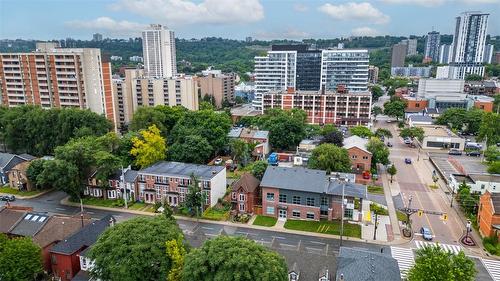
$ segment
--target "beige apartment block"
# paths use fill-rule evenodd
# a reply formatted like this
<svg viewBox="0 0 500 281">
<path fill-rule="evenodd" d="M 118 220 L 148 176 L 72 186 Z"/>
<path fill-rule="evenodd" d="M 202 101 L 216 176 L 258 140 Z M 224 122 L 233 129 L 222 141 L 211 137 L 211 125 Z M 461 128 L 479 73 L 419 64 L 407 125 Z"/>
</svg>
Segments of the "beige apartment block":
<svg viewBox="0 0 500 281">
<path fill-rule="evenodd" d="M 221 108 L 224 100 L 231 102 L 234 100 L 235 84 L 235 75 L 231 74 L 216 74 L 210 73 L 205 76 L 197 77 L 199 88 L 200 86 L 201 97 L 210 96 L 214 98 L 216 107 Z"/>
</svg>

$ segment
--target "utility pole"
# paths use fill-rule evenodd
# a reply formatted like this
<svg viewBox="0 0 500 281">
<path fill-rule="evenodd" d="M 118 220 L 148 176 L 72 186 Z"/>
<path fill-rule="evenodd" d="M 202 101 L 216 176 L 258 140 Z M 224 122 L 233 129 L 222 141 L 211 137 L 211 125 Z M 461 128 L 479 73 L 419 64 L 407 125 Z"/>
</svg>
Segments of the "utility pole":
<svg viewBox="0 0 500 281">
<path fill-rule="evenodd" d="M 83 203 L 81 197 L 80 198 L 80 211 L 81 225 L 83 229 L 84 226 L 84 220 L 83 207 Z"/>
<path fill-rule="evenodd" d="M 375 212 L 375 216 L 374 231 L 374 235 L 373 240 L 376 240 L 376 233 L 378 225 L 378 214 L 379 213 Z"/>
<path fill-rule="evenodd" d="M 123 190 L 124 194 L 123 196 L 125 205 L 125 209 L 128 209 L 128 204 L 127 191 L 126 186 L 124 180 L 124 171 L 123 166 L 121 167 L 121 171 L 120 184 L 122 188 L 123 186 Z"/>
</svg>

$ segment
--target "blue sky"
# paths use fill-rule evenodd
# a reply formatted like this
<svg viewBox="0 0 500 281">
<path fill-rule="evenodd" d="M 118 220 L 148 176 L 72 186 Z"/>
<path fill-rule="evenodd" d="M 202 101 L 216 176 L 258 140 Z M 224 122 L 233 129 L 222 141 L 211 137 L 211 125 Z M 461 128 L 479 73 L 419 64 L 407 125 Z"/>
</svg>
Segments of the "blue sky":
<svg viewBox="0 0 500 281">
<path fill-rule="evenodd" d="M 327 1 L 313 0 L 306 1 L 278 0 L 0 0 L 0 39 L 59 39 L 69 37 L 88 40 L 96 32 L 100 32 L 106 37 L 126 38 L 139 35 L 141 28 L 150 23 L 162 23 L 175 31 L 178 38 L 198 38 L 210 36 L 241 39 L 250 36 L 261 39 L 271 39 L 286 38 L 290 39 L 347 37 L 353 35 L 422 35 L 433 29 L 444 34 L 451 34 L 454 26 L 454 18 L 464 11 L 477 10 L 490 13 L 488 33 L 494 35 L 500 35 L 500 0 L 381 0 L 347 1 L 331 0 Z"/>
</svg>

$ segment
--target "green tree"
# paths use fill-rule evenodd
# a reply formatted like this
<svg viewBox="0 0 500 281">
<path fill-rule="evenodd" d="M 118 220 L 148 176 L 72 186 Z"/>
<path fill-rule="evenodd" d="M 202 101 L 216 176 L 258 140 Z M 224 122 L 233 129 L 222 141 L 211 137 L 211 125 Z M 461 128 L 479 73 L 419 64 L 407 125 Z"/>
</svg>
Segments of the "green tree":
<svg viewBox="0 0 500 281">
<path fill-rule="evenodd" d="M 500 149 L 495 145 L 492 145 L 488 146 L 484 153 L 484 155 L 487 161 L 489 162 L 496 161 L 500 160 Z"/>
<path fill-rule="evenodd" d="M 136 157 L 136 165 L 142 168 L 147 167 L 157 162 L 165 159 L 167 150 L 166 145 L 165 139 L 160 135 L 160 131 L 155 125 L 151 125 L 147 130 L 140 131 L 141 138 L 135 136 L 132 140 L 133 144 L 133 148 L 131 149 L 130 154 Z"/>
<path fill-rule="evenodd" d="M 373 168 L 376 168 L 376 164 L 381 163 L 379 164 L 387 165 L 389 162 L 389 150 L 381 140 L 377 138 L 371 138 L 368 142 L 367 146 L 367 150 L 371 152 L 372 154 L 372 159 L 371 163 Z"/>
<path fill-rule="evenodd" d="M 286 150 L 298 145 L 305 136 L 305 123 L 297 119 L 290 116 L 282 115 L 272 119 L 273 120 L 272 124 L 268 127 L 270 132 L 269 136 L 269 140 L 272 147 L 277 149 Z"/>
<path fill-rule="evenodd" d="M 121 167 L 122 163 L 121 159 L 109 152 L 105 151 L 99 151 L 95 153 L 95 158 L 96 178 L 100 184 L 104 184 L 104 187 L 108 186 L 108 179 Z"/>
<path fill-rule="evenodd" d="M 384 114 L 392 117 L 396 117 L 397 120 L 404 117 L 405 110 L 406 108 L 406 104 L 403 100 L 397 99 L 396 100 L 392 100 L 385 103 L 384 104 Z"/>
<path fill-rule="evenodd" d="M 493 161 L 488 164 L 488 168 L 487 169 L 488 173 L 495 174 L 500 174 L 500 161 Z"/>
<path fill-rule="evenodd" d="M 167 277 L 167 281 L 178 281 L 182 280 L 182 271 L 184 266 L 184 262 L 186 254 L 185 246 L 177 240 L 170 240 L 166 242 L 166 252 L 167 256 L 171 259 L 172 265 Z"/>
<path fill-rule="evenodd" d="M 372 109 L 372 114 L 374 118 L 375 122 L 376 121 L 376 117 L 379 115 L 383 114 L 383 110 L 382 108 L 378 106 L 374 106 Z"/>
<path fill-rule="evenodd" d="M 338 131 L 338 130 L 334 125 L 330 124 L 325 124 L 321 129 L 321 135 L 324 136 L 331 134 L 333 132 Z"/>
<path fill-rule="evenodd" d="M 314 149 L 309 160 L 309 168 L 315 169 L 319 169 L 328 171 L 333 172 L 351 172 L 351 164 L 347 150 L 332 144 L 321 144 Z"/>
<path fill-rule="evenodd" d="M 63 160 L 56 159 L 52 160 L 45 161 L 43 167 L 43 171 L 37 176 L 36 180 L 36 184 L 42 186 L 51 186 L 57 189 L 65 192 L 74 200 L 79 199 L 82 193 L 83 193 L 84 187 L 83 183 L 80 179 L 81 175 L 77 167 L 73 164 Z"/>
<path fill-rule="evenodd" d="M 209 159 L 210 159 L 213 148 L 205 138 L 201 136 L 197 135 L 190 135 L 177 142 L 170 146 L 169 153 L 171 160 L 176 161 L 189 163 L 206 164 Z"/>
<path fill-rule="evenodd" d="M 96 263 L 90 272 L 90 275 L 101 280 L 165 280 L 175 265 L 174 257 L 167 254 L 167 247 L 165 242 L 174 240 L 176 244 L 179 248 L 183 248 L 183 235 L 175 221 L 166 219 L 163 215 L 153 217 L 137 217 L 123 222 L 109 228 L 105 232 L 101 234 L 98 240 L 92 247 L 89 252 L 89 257 Z"/>
<path fill-rule="evenodd" d="M 41 185 L 37 183 L 37 178 L 44 170 L 44 163 L 48 160 L 40 159 L 36 159 L 31 161 L 27 169 L 26 173 L 28 180 L 34 184 L 36 188 L 47 188 L 50 186 L 45 185 Z"/>
<path fill-rule="evenodd" d="M 493 111 L 497 113 L 498 115 L 500 112 L 500 94 L 495 94 L 494 97 L 494 102 Z M 499 71 L 500 69 L 500 64 L 498 65 L 499 67 Z"/>
<path fill-rule="evenodd" d="M 0 280 L 5 281 L 27 281 L 36 280 L 36 277 L 43 272 L 41 251 L 40 247 L 32 242 L 31 238 L 27 237 L 8 239 L 5 234 L 0 233 Z"/>
<path fill-rule="evenodd" d="M 378 101 L 378 100 L 384 93 L 381 87 L 377 85 L 375 85 L 371 87 L 371 89 L 372 97 L 373 101 Z"/>
<path fill-rule="evenodd" d="M 424 136 L 424 131 L 422 128 L 418 127 L 412 127 L 408 128 L 403 128 L 400 132 L 400 136 L 403 138 L 417 138 L 420 142 L 423 140 Z"/>
<path fill-rule="evenodd" d="M 233 280 L 248 281 L 259 280 L 278 281 L 287 280 L 288 271 L 285 259 L 278 254 L 250 240 L 238 237 L 220 236 L 214 239 L 206 240 L 201 248 L 194 249 L 187 255 L 183 272 L 183 280 L 207 280 Z"/>
<path fill-rule="evenodd" d="M 201 101 L 199 106 L 199 110 L 208 110 L 212 111 L 215 110 L 215 106 L 212 103 L 204 101 Z"/>
<path fill-rule="evenodd" d="M 483 80 L 483 76 L 476 74 L 468 74 L 465 76 L 465 80 L 468 81 L 481 81 Z"/>
<path fill-rule="evenodd" d="M 383 137 L 391 138 L 393 136 L 390 130 L 382 128 L 378 128 L 375 132 L 375 136 L 380 137 L 385 136 Z"/>
<path fill-rule="evenodd" d="M 202 191 L 199 179 L 196 175 L 192 174 L 190 179 L 190 183 L 188 187 L 188 193 L 186 194 L 186 198 L 184 202 L 185 207 L 187 207 L 191 215 L 196 215 L 198 218 L 203 212 L 203 206 L 205 205 L 206 193 Z"/>
<path fill-rule="evenodd" d="M 368 138 L 372 136 L 373 136 L 373 132 L 368 128 L 364 126 L 354 126 L 356 127 L 351 127 L 349 130 L 351 134 L 351 135 L 355 135 L 364 138 Z"/>
<path fill-rule="evenodd" d="M 267 168 L 268 164 L 266 161 L 259 160 L 254 162 L 251 165 L 251 171 L 252 175 L 256 177 L 257 179 L 262 180 L 262 178 Z"/>
<path fill-rule="evenodd" d="M 234 160 L 235 160 L 239 163 L 243 163 L 241 164 L 246 165 L 247 162 L 250 157 L 250 148 L 248 143 L 240 139 L 234 139 L 229 143 L 231 154 Z"/>
<path fill-rule="evenodd" d="M 387 172 L 391 175 L 391 179 L 390 180 L 392 184 L 393 181 L 393 176 L 396 175 L 397 171 L 397 170 L 394 164 L 392 164 L 387 170 Z"/>
<path fill-rule="evenodd" d="M 417 250 L 415 264 L 409 271 L 407 277 L 409 281 L 426 281 L 430 280 L 441 281 L 450 281 L 459 280 L 470 281 L 475 280 L 476 271 L 474 262 L 470 258 L 466 257 L 462 250 L 458 255 L 451 254 L 437 245 L 435 246 L 427 246 L 421 249 Z"/>
<path fill-rule="evenodd" d="M 305 127 L 305 138 L 311 139 L 312 138 L 322 135 L 322 128 L 318 125 L 311 124 L 307 124 Z"/>
<path fill-rule="evenodd" d="M 343 146 L 343 142 L 344 138 L 342 133 L 340 131 L 336 130 L 334 131 L 332 131 L 332 132 L 325 135 L 322 141 L 322 143 L 330 143 L 335 145 L 341 147 Z"/>
<path fill-rule="evenodd" d="M 462 128 L 465 124 L 467 119 L 467 110 L 462 108 L 450 108 L 445 111 L 437 118 L 436 123 L 437 124 L 441 125 L 445 125 L 451 128 L 452 129 L 458 130 L 462 130 Z"/>
<path fill-rule="evenodd" d="M 487 145 L 491 145 L 495 144 L 500 143 L 500 115 L 495 113 L 489 112 L 484 112 L 482 120 L 479 130 L 477 140 L 480 141 L 487 141 Z"/>
<path fill-rule="evenodd" d="M 465 130 L 469 133 L 474 134 L 478 133 L 481 124 L 484 111 L 483 111 L 479 109 L 471 109 L 467 111 L 466 118 L 467 130 Z"/>
</svg>

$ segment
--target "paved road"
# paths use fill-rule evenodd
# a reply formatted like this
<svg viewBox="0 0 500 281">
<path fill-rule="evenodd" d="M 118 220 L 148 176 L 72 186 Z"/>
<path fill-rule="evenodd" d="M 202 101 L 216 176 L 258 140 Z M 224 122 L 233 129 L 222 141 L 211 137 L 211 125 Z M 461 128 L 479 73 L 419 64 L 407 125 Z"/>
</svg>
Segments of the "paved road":
<svg viewBox="0 0 500 281">
<path fill-rule="evenodd" d="M 394 137 L 390 140 L 393 144 L 390 156 L 390 161 L 395 164 L 397 171 L 396 179 L 398 183 L 406 205 L 411 195 L 413 199 L 410 207 L 439 212 L 448 213 L 448 221 L 443 221 L 440 215 L 424 214 L 421 218 L 416 214 L 412 215 L 412 226 L 415 233 L 423 226 L 430 228 L 432 232 L 435 236 L 434 241 L 449 244 L 457 244 L 464 231 L 465 227 L 462 222 L 450 208 L 446 195 L 439 189 L 435 190 L 428 187 L 432 182 L 432 169 L 429 161 L 422 152 L 418 158 L 418 149 L 414 148 L 410 148 L 404 144 L 395 129 L 395 123 L 389 123 L 381 116 L 375 126 L 391 130 Z M 409 157 L 412 161 L 411 165 L 405 164 L 404 159 Z M 415 239 L 419 240 L 422 238 L 417 235 Z"/>
</svg>

